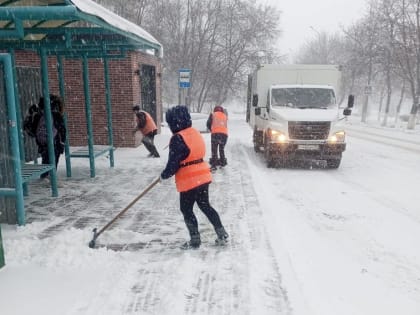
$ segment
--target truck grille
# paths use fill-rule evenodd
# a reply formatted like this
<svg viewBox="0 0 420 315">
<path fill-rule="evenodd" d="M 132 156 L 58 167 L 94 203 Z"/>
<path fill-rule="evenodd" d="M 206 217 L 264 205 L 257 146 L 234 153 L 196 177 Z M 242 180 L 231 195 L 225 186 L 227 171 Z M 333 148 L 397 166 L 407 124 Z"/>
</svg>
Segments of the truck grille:
<svg viewBox="0 0 420 315">
<path fill-rule="evenodd" d="M 327 139 L 329 134 L 330 128 L 330 122 L 289 122 L 288 125 L 289 138 L 297 140 L 323 140 Z"/>
</svg>

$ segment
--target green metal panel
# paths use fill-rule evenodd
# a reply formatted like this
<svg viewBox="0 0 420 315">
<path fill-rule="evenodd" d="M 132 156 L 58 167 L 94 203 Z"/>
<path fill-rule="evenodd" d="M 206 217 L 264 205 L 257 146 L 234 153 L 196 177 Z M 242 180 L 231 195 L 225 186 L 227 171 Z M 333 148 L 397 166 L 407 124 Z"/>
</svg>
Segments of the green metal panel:
<svg viewBox="0 0 420 315">
<path fill-rule="evenodd" d="M 11 148 L 10 148 L 8 120 L 8 113 L 6 99 L 6 91 L 4 79 L 3 63 L 0 63 L 0 136 L 0 188 L 2 191 L 2 195 L 11 197 L 15 197 L 14 182 L 14 176 L 13 171 L 14 171 Z M 0 222 L 4 223 L 15 224 L 16 222 L 16 206 L 14 198 L 6 198 L 0 197 Z"/>
<path fill-rule="evenodd" d="M 13 77 L 15 78 L 14 87 L 15 106 L 16 112 L 17 126 L 22 126 L 22 122 L 21 117 L 22 117 L 19 96 L 19 91 L 17 81 L 17 72 L 16 67 L 13 67 L 12 72 L 13 70 Z M 23 143 L 23 137 L 22 128 L 18 128 L 18 135 L 19 143 L 20 157 L 21 161 L 25 161 L 25 153 Z M 9 49 L 9 51 L 11 58 L 12 65 L 15 65 L 15 54 L 13 49 Z"/>
<path fill-rule="evenodd" d="M 78 20 L 78 12 L 76 7 L 72 5 L 67 5 L 63 6 L 25 6 L 20 7 L 8 6 L 7 11 L 3 5 L 3 10 L 0 10 L 0 20 L 33 20 L 37 21 L 42 20 L 55 20 L 67 19 Z"/>
</svg>

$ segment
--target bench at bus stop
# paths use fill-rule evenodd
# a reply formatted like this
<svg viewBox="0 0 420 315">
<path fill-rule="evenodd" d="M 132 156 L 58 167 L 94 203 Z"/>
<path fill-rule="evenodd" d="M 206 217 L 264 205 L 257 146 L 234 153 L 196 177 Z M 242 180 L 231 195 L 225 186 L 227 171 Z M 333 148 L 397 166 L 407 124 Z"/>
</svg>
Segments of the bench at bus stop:
<svg viewBox="0 0 420 315">
<path fill-rule="evenodd" d="M 114 167 L 114 163 L 113 152 L 115 151 L 115 147 L 107 145 L 93 145 L 91 152 L 88 146 L 84 147 L 76 148 L 69 153 L 68 160 L 66 157 L 67 169 L 67 177 L 71 177 L 71 167 L 70 158 L 88 158 L 90 161 L 90 173 L 91 177 L 95 177 L 95 164 L 94 160 L 99 157 L 106 154 L 109 159 L 110 163 L 110 167 Z"/>
</svg>

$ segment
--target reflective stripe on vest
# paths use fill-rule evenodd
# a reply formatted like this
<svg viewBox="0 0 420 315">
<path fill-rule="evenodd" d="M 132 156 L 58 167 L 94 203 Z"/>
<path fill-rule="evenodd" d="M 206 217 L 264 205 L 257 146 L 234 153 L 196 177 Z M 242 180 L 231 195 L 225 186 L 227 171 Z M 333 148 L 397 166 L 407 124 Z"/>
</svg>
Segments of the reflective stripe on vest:
<svg viewBox="0 0 420 315">
<path fill-rule="evenodd" d="M 222 133 L 227 135 L 228 134 L 227 123 L 227 117 L 224 113 L 220 112 L 214 112 L 212 115 L 212 119 L 211 132 L 214 133 Z"/>
<path fill-rule="evenodd" d="M 144 127 L 139 129 L 141 131 L 143 135 L 146 135 L 151 132 L 157 129 L 157 127 L 153 119 L 150 114 L 144 111 L 140 111 L 145 114 L 146 119 L 146 123 Z"/>
<path fill-rule="evenodd" d="M 205 143 L 200 133 L 196 129 L 189 127 L 177 133 L 182 137 L 186 145 L 190 149 L 190 153 L 185 160 L 181 161 L 180 167 L 175 175 L 175 179 L 177 190 L 180 192 L 184 192 L 204 184 L 211 182 L 212 178 L 209 166 L 203 159 L 205 155 Z"/>
</svg>

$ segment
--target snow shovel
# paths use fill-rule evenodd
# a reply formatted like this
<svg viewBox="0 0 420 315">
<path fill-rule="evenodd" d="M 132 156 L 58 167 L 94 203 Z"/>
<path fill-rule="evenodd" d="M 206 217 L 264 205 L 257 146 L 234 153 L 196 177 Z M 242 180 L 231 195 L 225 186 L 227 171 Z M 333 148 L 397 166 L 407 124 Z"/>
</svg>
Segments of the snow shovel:
<svg viewBox="0 0 420 315">
<path fill-rule="evenodd" d="M 160 182 L 160 177 L 158 177 L 141 192 L 135 199 L 131 201 L 129 205 L 127 206 L 120 212 L 110 221 L 103 227 L 98 231 L 97 232 L 97 228 L 93 228 L 93 239 L 89 242 L 89 246 L 90 248 L 94 248 L 95 247 L 96 239 L 120 217 L 129 209 L 140 199 L 157 184 Z"/>
</svg>

